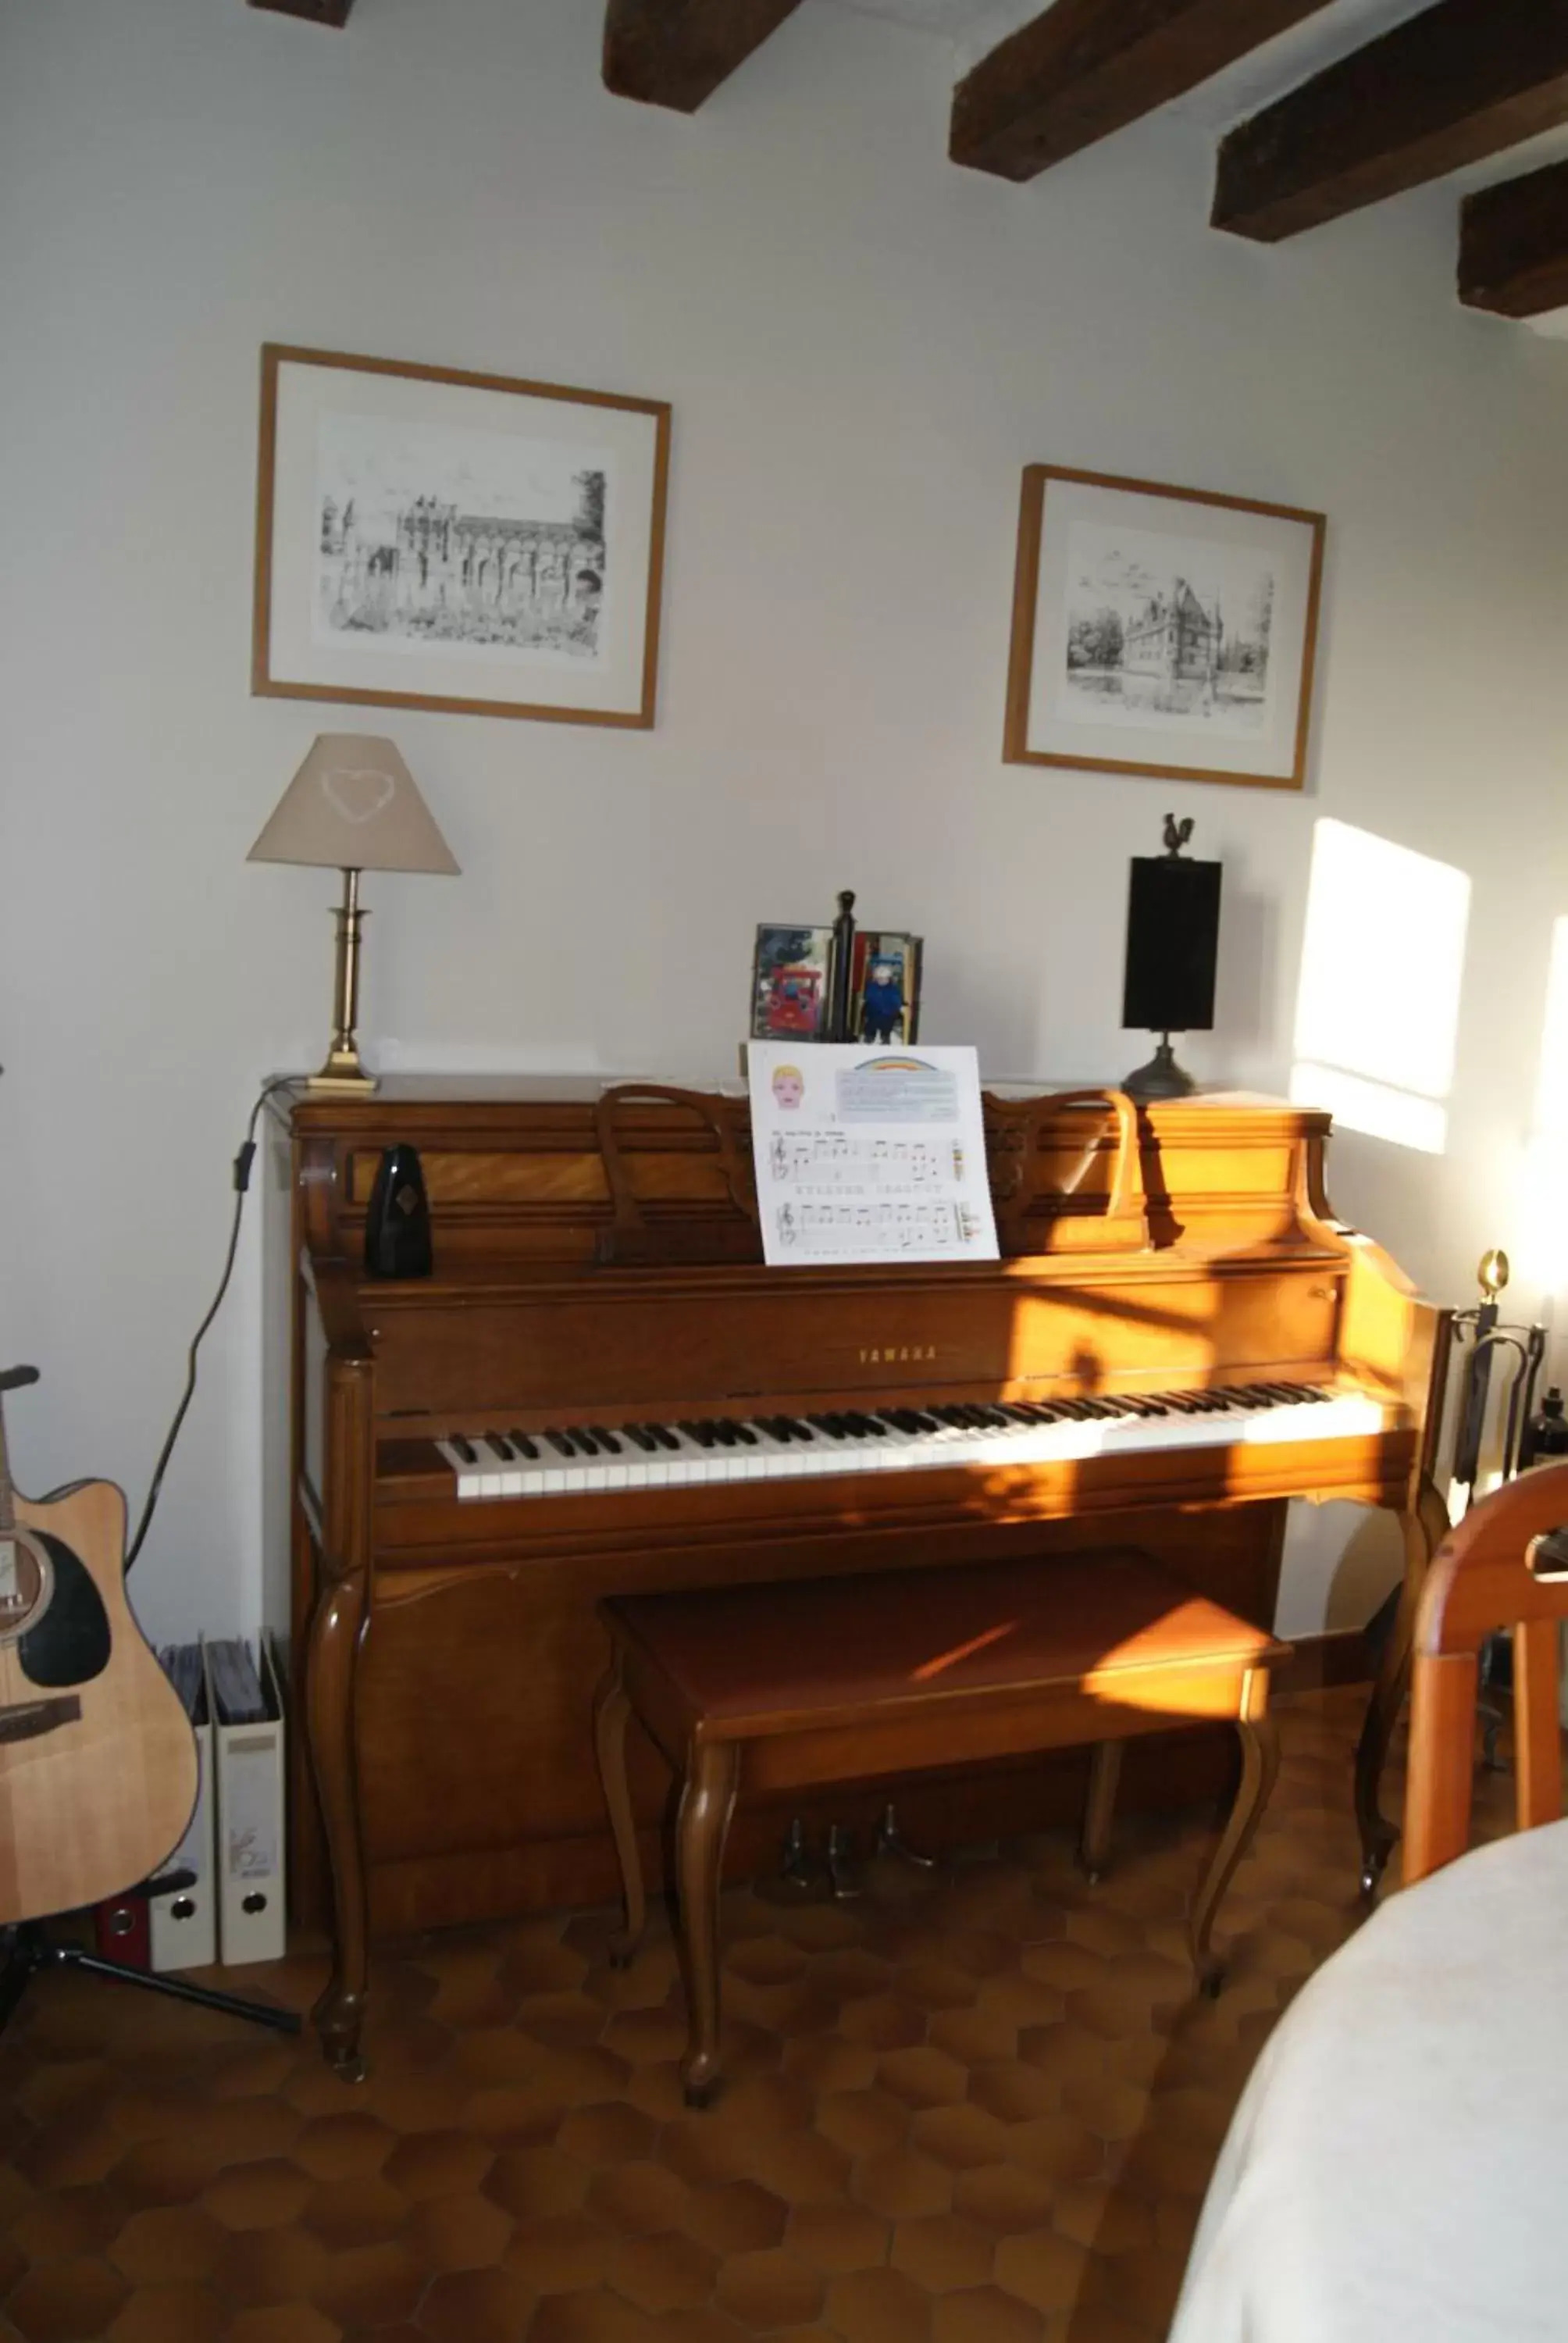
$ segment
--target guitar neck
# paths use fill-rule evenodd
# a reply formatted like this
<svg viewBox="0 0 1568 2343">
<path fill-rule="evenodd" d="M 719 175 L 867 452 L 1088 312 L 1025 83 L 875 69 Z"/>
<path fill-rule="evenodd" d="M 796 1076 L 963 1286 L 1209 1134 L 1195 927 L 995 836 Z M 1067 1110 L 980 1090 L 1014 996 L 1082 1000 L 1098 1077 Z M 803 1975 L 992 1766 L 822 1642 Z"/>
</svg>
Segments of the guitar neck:
<svg viewBox="0 0 1568 2343">
<path fill-rule="evenodd" d="M 0 1540 L 9 1541 L 14 1537 L 15 1526 L 15 1496 L 8 1458 L 4 1417 L 4 1403 L 0 1400 Z"/>
</svg>

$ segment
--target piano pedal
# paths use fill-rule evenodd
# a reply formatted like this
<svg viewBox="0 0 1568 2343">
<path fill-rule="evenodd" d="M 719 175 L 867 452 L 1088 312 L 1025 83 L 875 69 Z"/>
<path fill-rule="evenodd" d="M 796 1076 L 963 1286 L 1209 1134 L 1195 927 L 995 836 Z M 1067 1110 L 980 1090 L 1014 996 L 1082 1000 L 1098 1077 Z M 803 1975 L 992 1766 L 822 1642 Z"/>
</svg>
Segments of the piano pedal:
<svg viewBox="0 0 1568 2343">
<path fill-rule="evenodd" d="M 937 1858 L 916 1850 L 905 1837 L 898 1820 L 894 1805 L 890 1802 L 885 1807 L 877 1827 L 875 1845 L 877 1854 L 892 1855 L 917 1868 L 929 1871 L 937 1868 Z"/>
<path fill-rule="evenodd" d="M 799 1815 L 792 1820 L 783 1842 L 781 1865 L 778 1874 L 759 1880 L 756 1892 L 767 1901 L 788 1905 L 826 1900 L 831 1889 L 828 1867 L 809 1846 L 804 1822 Z"/>
<path fill-rule="evenodd" d="M 829 1826 L 827 1852 L 827 1868 L 830 1895 L 835 1901 L 857 1900 L 864 1893 L 861 1879 L 854 1864 L 851 1835 L 847 1825 L 833 1822 Z"/>
</svg>

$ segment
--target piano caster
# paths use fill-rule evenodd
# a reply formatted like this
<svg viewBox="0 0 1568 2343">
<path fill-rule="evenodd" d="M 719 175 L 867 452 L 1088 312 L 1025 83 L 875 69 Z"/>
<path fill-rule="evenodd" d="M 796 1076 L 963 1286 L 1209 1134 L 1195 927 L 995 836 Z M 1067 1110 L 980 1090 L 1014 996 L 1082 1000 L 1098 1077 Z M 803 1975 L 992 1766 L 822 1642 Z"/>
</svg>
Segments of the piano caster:
<svg viewBox="0 0 1568 2343">
<path fill-rule="evenodd" d="M 864 1891 L 854 1873 L 850 1834 L 845 1825 L 835 1823 L 829 1826 L 827 1852 L 827 1868 L 830 1895 L 835 1901 L 857 1900 Z"/>
<path fill-rule="evenodd" d="M 682 2095 L 685 2105 L 695 2111 L 703 2111 L 712 2106 L 719 2092 L 722 2078 L 718 2054 L 712 2051 L 691 2051 L 681 2063 Z"/>
<path fill-rule="evenodd" d="M 367 2065 L 362 2054 L 357 2050 L 329 2059 L 332 2070 L 340 2081 L 352 2086 L 365 2082 L 367 2077 Z"/>
<path fill-rule="evenodd" d="M 890 1855 L 919 1869 L 930 1871 L 937 1868 L 937 1857 L 919 1853 L 906 1839 L 898 1820 L 894 1805 L 890 1802 L 885 1807 L 876 1831 L 876 1852 Z"/>
<path fill-rule="evenodd" d="M 1399 1832 L 1380 1818 L 1377 1835 L 1371 1844 L 1363 1846 L 1363 1863 L 1360 1877 L 1360 1894 L 1369 1903 L 1376 1900 L 1386 1866 L 1398 1840 Z"/>
</svg>

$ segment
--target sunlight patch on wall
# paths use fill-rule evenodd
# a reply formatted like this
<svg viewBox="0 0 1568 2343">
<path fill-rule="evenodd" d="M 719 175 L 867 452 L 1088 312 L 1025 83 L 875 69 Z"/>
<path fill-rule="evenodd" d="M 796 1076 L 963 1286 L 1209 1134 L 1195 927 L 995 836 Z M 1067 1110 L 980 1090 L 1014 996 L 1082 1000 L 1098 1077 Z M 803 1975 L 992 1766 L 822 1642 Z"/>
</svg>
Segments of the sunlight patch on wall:
<svg viewBox="0 0 1568 2343">
<path fill-rule="evenodd" d="M 1342 1126 L 1431 1154 L 1444 1152 L 1471 891 L 1470 877 L 1457 869 L 1344 823 L 1323 818 L 1315 824 L 1290 1088 L 1293 1101 L 1327 1108 Z"/>
</svg>

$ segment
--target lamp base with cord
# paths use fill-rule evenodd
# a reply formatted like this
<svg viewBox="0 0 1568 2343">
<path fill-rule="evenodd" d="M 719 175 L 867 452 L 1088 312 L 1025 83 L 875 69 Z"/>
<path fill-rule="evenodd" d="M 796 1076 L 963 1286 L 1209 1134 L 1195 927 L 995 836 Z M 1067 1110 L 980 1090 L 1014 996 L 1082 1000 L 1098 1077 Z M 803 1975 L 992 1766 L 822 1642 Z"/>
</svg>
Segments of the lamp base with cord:
<svg viewBox="0 0 1568 2343">
<path fill-rule="evenodd" d="M 1161 1037 L 1154 1057 L 1125 1078 L 1121 1086 L 1128 1096 L 1136 1100 L 1178 1098 L 1191 1095 L 1198 1087 L 1196 1081 L 1174 1059 L 1170 1034 Z"/>
</svg>

